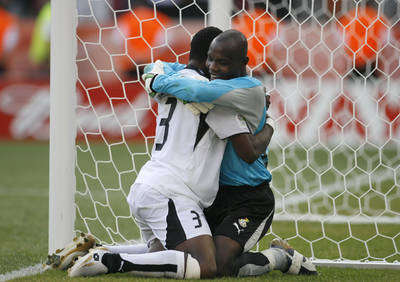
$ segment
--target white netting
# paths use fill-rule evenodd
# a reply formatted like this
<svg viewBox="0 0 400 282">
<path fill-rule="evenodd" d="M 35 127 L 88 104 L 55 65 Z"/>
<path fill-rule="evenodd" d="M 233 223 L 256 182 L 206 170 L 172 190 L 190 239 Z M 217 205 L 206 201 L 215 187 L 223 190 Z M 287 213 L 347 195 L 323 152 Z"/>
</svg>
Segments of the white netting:
<svg viewBox="0 0 400 282">
<path fill-rule="evenodd" d="M 400 98 L 398 90 L 400 86 L 400 5 L 395 1 L 377 1 L 271 0 L 267 1 L 234 1 L 233 11 L 217 11 L 230 17 L 232 27 L 241 30 L 249 40 L 249 73 L 263 81 L 271 96 L 270 114 L 276 121 L 277 126 L 270 146 L 269 167 L 273 176 L 272 186 L 276 199 L 275 220 L 266 240 L 274 236 L 288 238 L 290 243 L 307 255 L 320 259 L 381 260 L 391 262 L 400 259 Z M 125 198 L 140 168 L 150 155 L 155 126 L 156 106 L 146 94 L 138 77 L 145 65 L 158 59 L 187 63 L 190 38 L 198 30 L 207 25 L 213 11 L 209 10 L 207 1 L 143 1 L 79 0 L 78 5 L 78 54 L 77 59 L 79 100 L 77 109 L 78 119 L 77 158 L 76 230 L 92 233 L 104 242 L 112 243 L 138 239 L 139 235 Z"/>
</svg>

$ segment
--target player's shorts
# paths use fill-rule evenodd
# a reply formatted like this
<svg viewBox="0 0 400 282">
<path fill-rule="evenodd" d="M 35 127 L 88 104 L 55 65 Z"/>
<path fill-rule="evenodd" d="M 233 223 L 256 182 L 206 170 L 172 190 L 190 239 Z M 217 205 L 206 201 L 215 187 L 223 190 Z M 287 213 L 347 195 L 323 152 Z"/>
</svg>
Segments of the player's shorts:
<svg viewBox="0 0 400 282">
<path fill-rule="evenodd" d="M 221 186 L 214 202 L 211 206 L 204 211 L 207 220 L 212 232 L 213 236 L 220 235 L 226 236 L 239 243 L 242 247 L 244 252 L 249 251 L 266 233 L 271 225 L 274 213 L 275 204 L 274 195 L 266 181 L 258 186 Z"/>
<path fill-rule="evenodd" d="M 207 235 L 211 236 L 211 232 L 202 210 L 197 203 L 190 198 L 180 195 L 169 198 L 165 196 L 150 186 L 140 183 L 134 183 L 127 198 L 128 203 L 139 227 L 141 232 L 142 239 L 148 244 L 154 239 L 158 238 L 166 249 L 173 249 L 178 245 L 186 240 L 202 235 Z"/>
</svg>

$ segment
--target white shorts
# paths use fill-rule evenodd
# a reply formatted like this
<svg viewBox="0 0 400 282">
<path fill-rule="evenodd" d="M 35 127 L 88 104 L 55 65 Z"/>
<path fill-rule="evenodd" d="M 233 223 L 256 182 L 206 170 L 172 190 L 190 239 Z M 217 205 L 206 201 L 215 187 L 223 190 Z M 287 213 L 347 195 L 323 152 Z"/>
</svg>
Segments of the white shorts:
<svg viewBox="0 0 400 282">
<path fill-rule="evenodd" d="M 173 197 L 167 197 L 163 195 L 155 189 L 148 185 L 141 183 L 134 183 L 131 187 L 127 200 L 132 212 L 141 231 L 142 240 L 147 243 L 156 238 L 160 240 L 163 245 L 166 249 L 173 249 L 179 244 L 186 240 L 202 235 L 207 235 L 211 236 L 211 232 L 202 210 L 197 203 L 190 198 L 182 195 L 178 195 Z"/>
</svg>

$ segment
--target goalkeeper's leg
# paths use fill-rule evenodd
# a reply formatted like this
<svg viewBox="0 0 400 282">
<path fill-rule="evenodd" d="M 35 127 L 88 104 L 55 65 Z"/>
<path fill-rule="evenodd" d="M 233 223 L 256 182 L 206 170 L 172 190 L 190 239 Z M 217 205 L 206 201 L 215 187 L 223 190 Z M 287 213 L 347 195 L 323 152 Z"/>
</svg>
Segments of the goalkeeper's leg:
<svg viewBox="0 0 400 282">
<path fill-rule="evenodd" d="M 271 248 L 260 252 L 248 252 L 241 255 L 237 261 L 238 276 L 240 277 L 260 275 L 275 270 L 281 270 L 283 273 L 299 275 L 317 275 L 317 270 L 313 263 L 307 258 L 295 250 L 284 240 L 276 238 L 271 243 Z"/>
</svg>

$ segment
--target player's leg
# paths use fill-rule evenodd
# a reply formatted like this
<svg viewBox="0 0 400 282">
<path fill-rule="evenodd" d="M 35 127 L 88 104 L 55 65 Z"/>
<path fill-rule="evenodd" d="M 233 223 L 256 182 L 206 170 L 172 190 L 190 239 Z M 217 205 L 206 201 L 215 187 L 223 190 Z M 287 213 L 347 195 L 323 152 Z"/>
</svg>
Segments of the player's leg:
<svg viewBox="0 0 400 282">
<path fill-rule="evenodd" d="M 256 187 L 245 186 L 237 187 L 224 186 L 220 188 L 216 199 L 212 206 L 205 211 L 208 220 L 213 234 L 216 247 L 218 272 L 219 276 L 236 276 L 241 265 L 238 260 L 242 253 L 250 250 L 266 233 L 272 221 L 274 209 L 274 197 L 266 182 Z"/>
<path fill-rule="evenodd" d="M 187 253 L 179 251 L 171 250 L 142 254 L 117 254 L 109 252 L 106 248 L 98 247 L 90 250 L 88 254 L 78 259 L 72 267 L 67 270 L 70 277 L 91 276 L 118 272 L 125 273 L 129 273 L 136 276 L 159 277 L 164 277 L 180 279 L 193 279 L 200 278 L 200 267 L 198 262 Z"/>
<path fill-rule="evenodd" d="M 163 230 L 153 230 L 157 235 L 158 238 L 165 238 L 165 248 L 170 249 L 179 250 L 188 253 L 199 262 L 201 273 L 201 278 L 213 278 L 216 274 L 217 268 L 215 258 L 215 245 L 207 222 L 202 209 L 194 201 L 189 198 L 180 196 L 170 200 L 169 198 L 168 207 L 169 212 L 167 216 L 167 222 L 166 232 Z"/>
<path fill-rule="evenodd" d="M 176 207 L 173 200 L 169 199 L 147 186 L 143 187 L 136 185 L 136 189 L 129 196 L 132 211 L 135 216 L 145 243 L 157 238 L 169 249 L 180 249 L 142 254 L 113 254 L 104 249 L 98 249 L 79 260 L 69 271 L 69 276 L 90 276 L 103 273 L 124 272 L 129 272 L 134 275 L 157 277 L 186 278 L 200 278 L 200 263 L 202 274 L 208 276 L 213 273 L 207 268 L 209 264 L 204 259 L 210 260 L 210 255 L 204 255 L 205 251 L 209 254 L 210 243 L 213 247 L 210 231 L 200 208 L 195 206 L 190 199 L 176 199 Z M 204 251 L 197 253 L 195 249 L 185 248 L 182 244 L 186 240 L 201 245 Z M 199 235 L 208 235 L 208 239 L 195 238 Z M 192 257 L 188 252 L 192 252 L 200 261 Z"/>
<path fill-rule="evenodd" d="M 243 214 L 248 213 L 249 220 L 247 224 L 247 230 L 243 232 L 243 235 L 236 238 L 237 242 L 241 244 L 244 253 L 239 255 L 234 262 L 232 274 L 239 277 L 260 275 L 267 273 L 272 270 L 279 270 L 284 273 L 295 274 L 317 274 L 315 266 L 305 257 L 293 249 L 286 241 L 279 239 L 274 239 L 271 243 L 271 248 L 265 250 L 260 252 L 250 252 L 249 250 L 253 248 L 258 241 L 266 234 L 272 222 L 274 209 L 274 204 L 272 192 L 267 184 L 266 189 L 259 189 L 262 187 L 255 187 L 254 192 L 249 192 L 246 203 L 251 205 L 243 203 L 243 207 L 248 207 L 243 210 Z M 256 208 L 257 202 L 264 198 L 264 204 L 266 208 L 267 215 L 264 219 L 260 216 L 253 218 L 250 216 L 259 214 L 260 209 Z M 236 221 L 240 226 L 240 218 Z M 229 267 L 226 272 L 229 274 Z"/>
<path fill-rule="evenodd" d="M 213 278 L 217 275 L 216 253 L 215 247 L 213 239 L 211 235 L 202 235 L 186 240 L 174 248 L 178 250 L 189 253 L 195 259 L 199 262 L 201 272 L 200 278 Z"/>
<path fill-rule="evenodd" d="M 156 277 L 185 278 L 200 278 L 200 268 L 198 262 L 189 255 L 181 251 L 171 250 L 166 251 L 140 254 L 118 253 L 113 253 L 103 246 L 90 251 L 87 255 L 79 259 L 69 271 L 70 277 L 83 276 L 91 276 L 100 274 L 120 272 L 128 272 L 134 275 Z M 165 247 L 168 231 L 172 232 L 175 230 L 174 226 L 168 226 L 166 221 L 174 211 L 170 209 L 169 199 L 159 193 L 148 186 L 140 184 L 134 184 L 127 199 L 141 231 L 142 239 L 147 243 L 152 242 L 159 237 Z M 191 267 L 187 271 L 187 266 Z"/>
<path fill-rule="evenodd" d="M 137 254 L 141 254 L 166 250 L 164 246 L 162 244 L 159 239 L 155 238 L 152 234 L 151 230 L 149 230 L 151 235 L 149 235 L 149 238 L 147 243 L 128 244 L 114 245 L 102 245 L 100 246 L 104 247 L 109 251 L 113 253 Z"/>
<path fill-rule="evenodd" d="M 120 253 L 139 254 L 158 251 L 164 250 L 162 245 L 157 238 L 148 244 L 140 243 L 136 244 L 106 245 L 100 245 L 91 234 L 80 233 L 79 235 L 73 238 L 72 242 L 68 243 L 65 247 L 61 249 L 57 249 L 55 252 L 48 256 L 45 265 L 46 268 L 52 268 L 56 269 L 65 270 L 73 265 L 74 261 L 79 257 L 87 254 L 91 248 L 98 246 L 102 246 L 112 253 Z"/>
<path fill-rule="evenodd" d="M 49 255 L 45 264 L 47 268 L 53 268 L 57 269 L 64 270 L 71 266 L 76 259 L 80 256 L 87 254 L 90 249 L 95 246 L 96 242 L 94 237 L 91 235 L 82 233 L 77 236 L 68 244 L 64 248 L 56 250 L 53 254 Z"/>
<path fill-rule="evenodd" d="M 270 249 L 280 250 L 284 251 L 288 261 L 289 262 L 287 271 L 283 271 L 284 273 L 295 274 L 316 275 L 317 271 L 315 265 L 307 258 L 295 250 L 290 246 L 286 240 L 276 238 L 272 240 L 270 245 L 271 247 Z"/>
<path fill-rule="evenodd" d="M 240 256 L 238 260 L 238 277 L 260 275 L 268 272 L 272 270 L 281 270 L 283 273 L 299 275 L 314 275 L 318 274 L 316 268 L 312 262 L 294 249 L 284 240 L 277 238 L 271 241 L 271 248 L 265 250 L 260 252 L 247 252 Z"/>
<path fill-rule="evenodd" d="M 167 198 L 156 191 L 152 191 L 154 199 L 150 199 L 150 203 L 154 205 L 155 199 L 164 200 L 165 208 L 155 208 L 155 210 L 149 210 L 149 205 L 148 200 L 137 201 L 133 206 L 132 210 L 141 228 L 144 241 L 151 241 L 155 238 L 159 239 L 163 246 L 167 249 L 181 251 L 190 254 L 199 264 L 201 271 L 201 278 L 211 278 L 215 276 L 216 272 L 215 251 L 215 247 L 207 221 L 202 210 L 195 201 L 187 197 L 181 196 L 175 196 L 172 198 Z M 148 186 L 141 194 L 137 189 L 135 197 L 138 199 L 143 196 L 150 197 Z M 147 230 L 143 224 L 144 222 L 151 228 Z M 164 219 L 157 223 L 157 218 Z M 156 214 L 159 210 L 160 214 Z"/>
<path fill-rule="evenodd" d="M 216 259 L 218 272 L 218 276 L 234 276 L 234 264 L 237 258 L 241 255 L 242 251 L 242 246 L 236 241 L 230 238 L 225 236 L 220 235 L 218 236 L 214 236 L 214 240 L 216 248 Z"/>
<path fill-rule="evenodd" d="M 244 256 L 266 233 L 271 223 L 273 215 L 273 210 L 270 208 L 270 214 L 263 218 L 253 217 L 243 212 L 240 217 L 236 216 L 227 216 L 217 230 L 216 235 L 214 235 L 214 239 L 217 251 L 217 256 L 216 254 L 219 275 L 224 276 L 237 276 L 237 275 L 242 267 L 247 264 L 254 264 L 258 260 L 254 260 L 252 256 Z"/>
<path fill-rule="evenodd" d="M 102 246 L 112 253 L 122 253 L 137 254 L 141 254 L 148 253 L 149 251 L 149 246 L 148 248 L 147 244 L 141 243 L 137 243 L 139 244 L 135 244 L 123 245 L 125 244 L 119 245 L 102 245 Z"/>
</svg>

